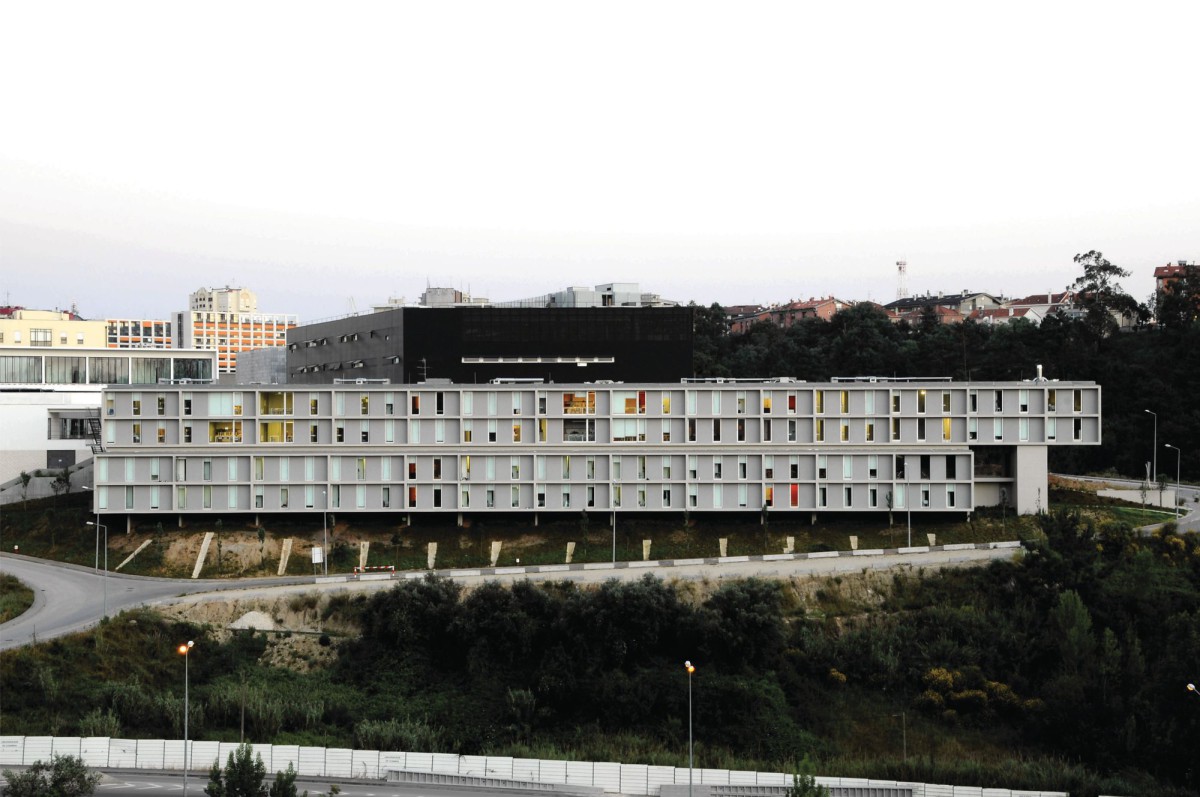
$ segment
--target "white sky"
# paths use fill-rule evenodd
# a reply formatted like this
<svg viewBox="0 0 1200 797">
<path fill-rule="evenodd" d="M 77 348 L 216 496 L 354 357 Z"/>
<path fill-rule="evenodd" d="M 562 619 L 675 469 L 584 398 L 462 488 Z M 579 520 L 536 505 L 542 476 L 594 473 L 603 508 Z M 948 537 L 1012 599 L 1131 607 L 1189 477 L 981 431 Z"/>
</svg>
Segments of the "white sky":
<svg viewBox="0 0 1200 797">
<path fill-rule="evenodd" d="M 428 282 L 502 300 L 611 281 L 633 281 L 668 298 L 734 304 L 824 295 L 889 302 L 896 294 L 896 259 L 907 259 L 909 292 L 975 290 L 1016 295 L 1062 289 L 1079 274 L 1071 256 L 1094 248 L 1135 273 L 1123 286 L 1141 301 L 1151 293 L 1153 267 L 1178 259 L 1200 260 L 1200 210 L 1196 31 L 1200 29 L 1200 3 L 911 2 L 810 3 L 242 2 L 154 2 L 4 3 L 0 22 L 0 299 L 37 309 L 78 304 L 83 315 L 165 317 L 200 286 L 234 284 L 257 291 L 261 309 L 313 320 L 403 295 L 413 302 Z"/>
</svg>

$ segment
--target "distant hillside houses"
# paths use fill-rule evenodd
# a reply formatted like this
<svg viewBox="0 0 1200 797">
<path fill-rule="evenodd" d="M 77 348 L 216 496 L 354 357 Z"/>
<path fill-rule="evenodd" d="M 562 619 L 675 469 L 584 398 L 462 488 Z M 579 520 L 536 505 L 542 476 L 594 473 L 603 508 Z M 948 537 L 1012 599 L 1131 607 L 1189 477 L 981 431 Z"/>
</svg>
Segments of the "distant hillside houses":
<svg viewBox="0 0 1200 797">
<path fill-rule="evenodd" d="M 924 323 L 928 317 L 942 324 L 955 324 L 970 320 L 980 324 L 1001 325 L 1017 320 L 1038 324 L 1051 314 L 1058 313 L 1073 317 L 1080 315 L 1079 294 L 1069 289 L 1064 291 L 1030 295 L 1019 299 L 1010 299 L 989 293 L 964 290 L 951 294 L 938 293 L 907 297 L 882 305 L 869 302 L 886 314 L 893 323 L 907 322 L 913 325 Z M 838 312 L 865 302 L 849 302 L 830 296 L 767 306 L 739 305 L 727 307 L 732 334 L 743 334 L 757 323 L 770 323 L 786 328 L 805 318 L 831 319 Z"/>
</svg>

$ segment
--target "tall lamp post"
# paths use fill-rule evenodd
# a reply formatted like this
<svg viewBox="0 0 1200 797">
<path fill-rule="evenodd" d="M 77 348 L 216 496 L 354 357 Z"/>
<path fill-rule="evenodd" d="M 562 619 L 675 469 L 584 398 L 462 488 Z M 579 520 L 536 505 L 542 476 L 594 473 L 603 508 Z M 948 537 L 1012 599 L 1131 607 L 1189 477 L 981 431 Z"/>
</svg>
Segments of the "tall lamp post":
<svg viewBox="0 0 1200 797">
<path fill-rule="evenodd" d="M 616 559 L 616 511 L 617 507 L 616 492 L 617 487 L 614 483 L 610 485 L 610 501 L 612 512 L 611 522 L 612 532 L 612 561 L 615 566 Z"/>
<path fill-rule="evenodd" d="M 100 530 L 104 531 L 104 559 L 103 564 L 104 568 L 102 580 L 103 582 L 103 617 L 107 619 L 107 574 L 108 570 L 107 557 L 108 552 L 107 541 L 107 527 L 97 522 L 89 521 L 85 524 L 96 527 L 97 543 L 99 539 Z"/>
<path fill-rule="evenodd" d="M 184 732 L 184 761 L 183 794 L 186 797 L 188 788 L 187 783 L 189 763 L 188 725 L 189 713 L 189 697 L 188 693 L 189 685 L 188 660 L 190 651 L 194 645 L 194 641 L 189 640 L 186 644 L 180 644 L 176 651 L 184 657 L 185 665 Z"/>
<path fill-rule="evenodd" d="M 688 744 L 689 754 L 689 781 L 688 796 L 692 797 L 693 785 L 693 732 L 692 709 L 692 677 L 696 669 L 688 659 L 684 665 L 688 675 L 688 714 L 689 740 Z"/>
<path fill-rule="evenodd" d="M 327 514 L 328 505 L 327 490 L 323 489 L 323 537 L 324 541 L 323 546 L 323 574 L 328 576 L 328 560 L 329 556 L 328 543 L 328 537 Z"/>
<path fill-rule="evenodd" d="M 1157 482 L 1157 414 L 1147 408 L 1145 412 L 1153 416 L 1153 436 L 1152 440 L 1153 444 L 1152 457 L 1152 482 Z"/>
<path fill-rule="evenodd" d="M 1177 519 L 1180 515 L 1179 505 L 1180 497 L 1180 476 L 1181 472 L 1180 468 L 1181 458 L 1181 452 L 1179 448 L 1170 444 L 1164 444 L 1165 448 L 1176 450 L 1177 456 L 1177 477 L 1176 481 L 1175 512 Z"/>
</svg>

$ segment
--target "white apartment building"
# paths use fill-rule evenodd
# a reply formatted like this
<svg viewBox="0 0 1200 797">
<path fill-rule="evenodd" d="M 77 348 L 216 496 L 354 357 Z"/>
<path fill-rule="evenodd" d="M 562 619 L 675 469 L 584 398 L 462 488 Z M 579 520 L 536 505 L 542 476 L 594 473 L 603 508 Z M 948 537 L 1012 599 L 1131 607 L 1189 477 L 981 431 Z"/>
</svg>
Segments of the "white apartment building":
<svg viewBox="0 0 1200 797">
<path fill-rule="evenodd" d="M 217 289 L 201 288 L 189 296 L 189 310 L 175 313 L 175 347 L 217 351 L 218 374 L 231 374 L 236 372 L 237 356 L 239 352 L 261 348 L 286 346 L 286 332 L 297 325 L 297 316 L 293 314 L 264 313 L 257 311 L 257 296 L 248 289 L 227 287 Z"/>
<path fill-rule="evenodd" d="M 684 512 L 750 512 L 793 513 L 917 511 L 962 512 L 1003 501 L 1024 514 L 1046 507 L 1048 446 L 1100 444 L 1100 387 L 1090 382 L 953 383 L 949 381 L 845 380 L 814 384 L 783 379 L 766 381 L 719 380 L 661 384 L 372 384 L 237 386 L 168 385 L 111 387 L 104 392 L 104 452 L 96 457 L 95 512 L 124 515 L 347 512 L 456 514 L 459 520 L 473 513 Z"/>
</svg>

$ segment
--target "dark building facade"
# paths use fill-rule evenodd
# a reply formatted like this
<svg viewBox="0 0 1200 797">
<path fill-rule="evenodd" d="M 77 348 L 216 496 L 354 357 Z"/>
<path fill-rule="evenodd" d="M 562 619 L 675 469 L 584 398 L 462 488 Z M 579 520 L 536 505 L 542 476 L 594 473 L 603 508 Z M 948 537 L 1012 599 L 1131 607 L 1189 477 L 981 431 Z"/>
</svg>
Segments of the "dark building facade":
<svg viewBox="0 0 1200 797">
<path fill-rule="evenodd" d="M 394 383 L 414 383 L 430 380 L 449 380 L 458 384 L 485 383 L 497 378 L 541 379 L 547 382 L 619 381 L 666 382 L 693 376 L 693 313 L 690 307 L 650 308 L 524 308 L 462 307 L 454 308 L 398 308 L 297 327 L 287 332 L 287 370 L 289 383 L 325 384 L 337 379 L 387 379 Z"/>
</svg>

